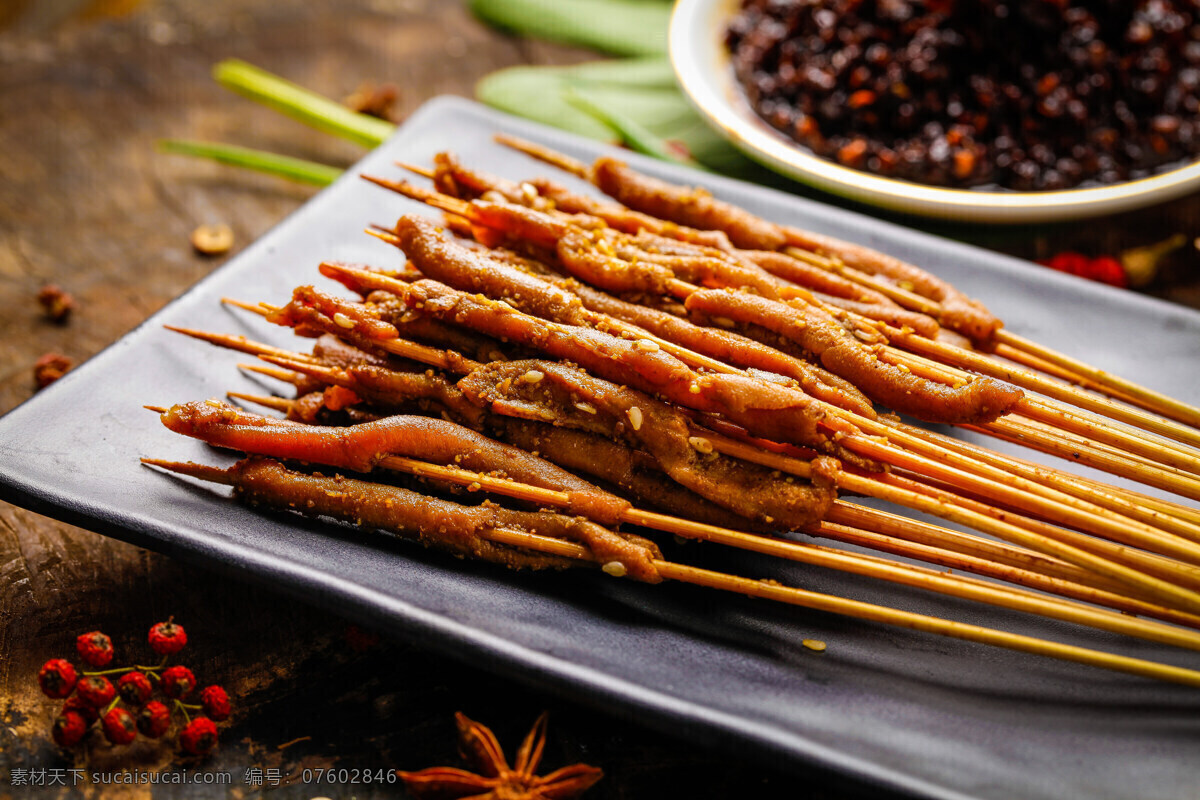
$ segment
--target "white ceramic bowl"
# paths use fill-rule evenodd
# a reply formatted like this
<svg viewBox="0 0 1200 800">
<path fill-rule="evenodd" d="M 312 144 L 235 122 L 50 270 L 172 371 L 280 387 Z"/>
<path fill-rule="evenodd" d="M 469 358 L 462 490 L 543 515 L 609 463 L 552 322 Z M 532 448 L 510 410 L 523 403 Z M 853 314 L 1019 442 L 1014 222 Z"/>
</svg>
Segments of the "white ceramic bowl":
<svg viewBox="0 0 1200 800">
<path fill-rule="evenodd" d="M 817 156 L 773 129 L 755 115 L 737 83 L 723 41 L 725 25 L 739 7 L 738 0 L 677 0 L 670 25 L 669 48 L 674 71 L 684 92 L 705 119 L 747 155 L 774 170 L 809 185 L 857 201 L 895 211 L 970 222 L 1017 223 L 1061 221 L 1126 211 L 1169 200 L 1200 190 L 1200 161 L 1154 176 L 1110 186 L 1047 192 L 1016 192 L 945 189 L 881 177 L 847 168 Z"/>
</svg>

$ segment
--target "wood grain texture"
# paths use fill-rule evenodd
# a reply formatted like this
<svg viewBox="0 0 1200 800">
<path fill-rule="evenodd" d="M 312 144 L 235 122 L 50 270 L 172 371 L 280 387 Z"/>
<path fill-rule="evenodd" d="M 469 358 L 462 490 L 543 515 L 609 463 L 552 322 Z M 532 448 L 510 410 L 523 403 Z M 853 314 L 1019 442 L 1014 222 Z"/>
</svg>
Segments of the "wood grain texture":
<svg viewBox="0 0 1200 800">
<path fill-rule="evenodd" d="M 9 787 L 12 769 L 113 768 L 230 770 L 233 797 L 260 794 L 242 781 L 247 766 L 299 776 L 306 767 L 413 768 L 456 762 L 452 714 L 459 710 L 492 726 L 510 751 L 543 707 L 552 711 L 547 768 L 585 760 L 609 773 L 588 798 L 766 796 L 781 793 L 800 798 L 879 796 L 861 787 L 820 775 L 803 778 L 658 735 L 637 723 L 535 691 L 404 642 L 384 642 L 363 654 L 346 647 L 344 620 L 280 597 L 237 576 L 209 572 L 0 503 L 0 796 L 207 797 L 212 787 L 49 787 L 36 791 Z M 199 223 L 227 222 L 235 229 L 235 253 L 304 202 L 314 190 L 254 174 L 154 152 L 154 141 L 167 137 L 221 140 L 341 165 L 354 162 L 362 151 L 233 96 L 212 82 L 208 72 L 218 59 L 239 56 L 334 98 L 345 97 L 367 79 L 401 86 L 401 115 L 440 93 L 470 95 L 475 80 L 495 69 L 519 63 L 569 63 L 593 56 L 570 48 L 515 40 L 474 23 L 460 3 L 437 0 L 370 0 L 325 4 L 286 0 L 161 0 L 122 18 L 70 24 L 46 35 L 0 31 L 0 309 L 0 413 L 32 396 L 31 364 L 44 352 L 59 351 L 81 361 L 107 346 L 222 262 L 194 254 L 187 237 Z M 125 752 L 98 744 L 70 755 L 59 753 L 47 735 L 57 707 L 37 692 L 35 672 L 48 657 L 72 655 L 75 635 L 98 628 L 112 634 L 120 652 L 143 658 L 148 625 L 172 614 L 189 629 L 188 662 L 203 683 L 219 681 L 228 688 L 237 708 L 215 758 L 198 764 L 176 758 L 170 748 L 139 744 Z M 1025 231 L 951 231 L 1018 254 L 1036 257 L 1067 247 L 1093 252 L 1112 251 L 1180 231 L 1200 234 L 1200 202 L 1194 199 L 1105 222 Z M 1187 249 L 1153 291 L 1200 307 L 1195 250 Z M 33 298 L 44 283 L 57 282 L 76 297 L 78 308 L 65 326 L 45 321 Z M 270 797 L 394 797 L 395 786 L 293 786 Z M 145 382 L 148 401 L 156 401 L 152 376 L 129 376 Z"/>
</svg>

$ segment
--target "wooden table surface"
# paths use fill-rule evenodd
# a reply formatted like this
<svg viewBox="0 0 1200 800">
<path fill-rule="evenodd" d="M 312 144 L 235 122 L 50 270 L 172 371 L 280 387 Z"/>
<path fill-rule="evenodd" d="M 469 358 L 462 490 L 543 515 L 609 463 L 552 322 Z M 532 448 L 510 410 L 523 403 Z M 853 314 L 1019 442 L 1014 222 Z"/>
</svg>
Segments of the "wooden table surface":
<svg viewBox="0 0 1200 800">
<path fill-rule="evenodd" d="M 347 646 L 347 623 L 336 615 L 297 604 L 238 577 L 206 571 L 0 502 L 0 795 L 200 797 L 221 793 L 209 787 L 11 787 L 12 770 L 38 771 L 185 768 L 232 774 L 231 796 L 313 797 L 394 796 L 396 787 L 306 785 L 297 781 L 305 768 L 411 769 L 456 762 L 452 714 L 458 710 L 493 726 L 510 752 L 541 710 L 552 711 L 546 765 L 550 769 L 580 760 L 602 766 L 608 776 L 586 796 L 598 798 L 770 796 L 841 797 L 871 794 L 830 776 L 798 774 L 691 744 L 572 700 L 555 697 L 397 641 L 383 641 L 362 653 Z M 239 56 L 334 98 L 344 97 L 366 80 L 397 83 L 401 116 L 439 93 L 471 95 L 473 82 L 494 69 L 521 63 L 571 63 L 595 56 L 569 48 L 515 39 L 477 24 L 459 3 L 436 0 L 360 0 L 338 3 L 162 0 L 115 20 L 70 21 L 47 33 L 22 29 L 20 19 L 0 34 L 0 309 L 0 413 L 32 396 L 31 364 L 46 351 L 59 351 L 79 361 L 94 355 L 224 261 L 195 255 L 187 237 L 202 222 L 229 222 L 237 235 L 233 255 L 305 201 L 313 190 L 274 179 L 155 152 L 154 142 L 164 136 L 222 140 L 342 165 L 353 163 L 362 151 L 234 97 L 210 81 L 209 68 L 222 57 Z M 99 627 L 128 653 L 143 653 L 147 626 L 170 615 L 186 625 L 191 639 L 187 660 L 203 682 L 222 682 L 230 691 L 236 709 L 214 757 L 198 763 L 175 758 L 170 747 L 143 745 L 112 751 L 102 743 L 64 755 L 48 737 L 56 705 L 39 695 L 35 672 L 51 656 L 72 656 L 75 635 Z M 1097 222 L 1040 229 L 945 231 L 1028 258 L 1068 248 L 1107 253 L 1175 234 L 1200 235 L 1200 197 Z M 1198 256 L 1192 246 L 1176 255 L 1149 292 L 1200 308 Z M 49 281 L 73 293 L 79 307 L 65 326 L 45 320 L 33 297 Z M 294 778 L 288 787 L 248 787 L 243 774 L 254 767 Z"/>
</svg>

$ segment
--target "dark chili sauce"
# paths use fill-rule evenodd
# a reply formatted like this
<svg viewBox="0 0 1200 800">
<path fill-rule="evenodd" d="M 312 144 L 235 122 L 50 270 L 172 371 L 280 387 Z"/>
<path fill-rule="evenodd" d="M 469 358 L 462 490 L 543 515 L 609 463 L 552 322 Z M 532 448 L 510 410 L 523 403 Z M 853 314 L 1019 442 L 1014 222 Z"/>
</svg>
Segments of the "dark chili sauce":
<svg viewBox="0 0 1200 800">
<path fill-rule="evenodd" d="M 751 106 L 763 120 L 825 159 L 887 177 L 947 187 L 986 187 L 1025 191 L 1055 190 L 1116 183 L 1147 176 L 1195 158 L 1200 148 L 1200 0 L 745 0 L 725 32 L 734 70 Z"/>
</svg>

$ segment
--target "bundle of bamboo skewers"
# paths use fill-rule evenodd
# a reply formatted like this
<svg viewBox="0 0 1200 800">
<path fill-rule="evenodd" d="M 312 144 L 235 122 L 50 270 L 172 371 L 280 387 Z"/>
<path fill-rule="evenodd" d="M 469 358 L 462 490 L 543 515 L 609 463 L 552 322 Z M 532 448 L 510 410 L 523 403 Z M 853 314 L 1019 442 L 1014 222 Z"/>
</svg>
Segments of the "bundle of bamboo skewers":
<svg viewBox="0 0 1200 800">
<path fill-rule="evenodd" d="M 522 569 L 598 564 L 610 575 L 652 582 L 674 580 L 1197 686 L 1200 672 L 893 609 L 667 561 L 649 531 L 671 533 L 1200 651 L 1200 512 L 1188 506 L 1009 456 L 907 423 L 879 407 L 1021 444 L 1194 500 L 1200 497 L 1200 410 L 1015 336 L 981 305 L 926 272 L 865 248 L 761 220 L 696 190 L 662 184 L 608 158 L 587 166 L 519 139 L 502 142 L 593 183 L 614 200 L 602 200 L 544 179 L 516 182 L 470 170 L 445 153 L 430 167 L 406 167 L 434 182 L 432 189 L 370 176 L 368 180 L 445 212 L 440 226 L 413 215 L 367 232 L 402 249 L 408 262 L 392 271 L 325 262 L 320 272 L 356 292 L 356 300 L 301 286 L 285 306 L 227 301 L 318 341 L 307 354 L 213 332 L 175 330 L 261 359 L 245 369 L 295 385 L 296 398 L 230 395 L 286 414 L 283 420 L 212 401 L 156 409 L 169 429 L 249 455 L 230 470 L 149 459 L 145 463 L 227 485 L 250 502 L 392 530 L 436 547 Z M 975 529 L 986 536 L 964 533 L 853 503 L 853 495 L 872 497 Z M 863 555 L 788 537 L 796 532 L 871 549 L 883 555 Z"/>
</svg>

